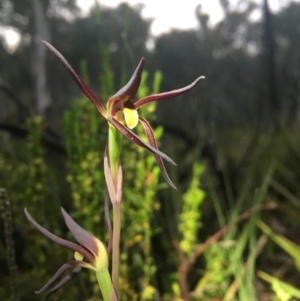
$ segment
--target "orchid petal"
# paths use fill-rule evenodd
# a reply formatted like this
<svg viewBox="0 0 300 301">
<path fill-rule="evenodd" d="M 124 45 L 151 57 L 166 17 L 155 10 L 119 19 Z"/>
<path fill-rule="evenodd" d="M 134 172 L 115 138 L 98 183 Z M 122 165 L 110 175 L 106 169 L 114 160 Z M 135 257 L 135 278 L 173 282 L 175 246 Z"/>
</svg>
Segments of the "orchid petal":
<svg viewBox="0 0 300 301">
<path fill-rule="evenodd" d="M 142 58 L 139 63 L 136 69 L 128 83 L 122 88 L 114 95 L 110 98 L 108 102 L 108 106 L 111 107 L 114 103 L 116 101 L 120 100 L 123 102 L 125 102 L 134 98 L 139 87 L 141 79 L 141 76 L 144 64 L 144 58 Z"/>
<path fill-rule="evenodd" d="M 89 256 L 93 258 L 91 260 L 90 257 L 88 261 L 94 265 L 99 257 L 99 254 L 103 251 L 104 247 L 101 241 L 99 240 L 94 236 L 78 225 L 71 217 L 62 207 L 61 211 L 64 217 L 66 225 L 75 238 L 79 243 L 81 245 L 94 255 L 95 256 Z M 103 263 L 106 267 L 108 264 L 107 262 L 103 262 Z"/>
<path fill-rule="evenodd" d="M 137 109 L 146 104 L 155 101 L 159 101 L 169 99 L 180 95 L 186 92 L 191 89 L 198 84 L 198 82 L 205 78 L 204 76 L 200 76 L 200 77 L 196 79 L 193 83 L 185 87 L 167 92 L 160 93 L 147 96 L 141 99 L 134 103 L 136 109 Z"/>
<path fill-rule="evenodd" d="M 67 240 L 61 238 L 50 232 L 46 229 L 39 225 L 31 216 L 28 212 L 26 208 L 25 207 L 24 212 L 28 220 L 43 234 L 51 240 L 56 243 L 75 252 L 81 253 L 88 261 L 92 262 L 96 261 L 93 255 L 87 250 L 83 247 Z"/>
<path fill-rule="evenodd" d="M 176 163 L 169 157 L 165 154 L 160 151 L 156 148 L 153 147 L 147 143 L 141 140 L 139 137 L 126 127 L 117 120 L 111 116 L 108 116 L 107 120 L 118 130 L 119 130 L 121 134 L 125 136 L 125 137 L 139 146 L 140 146 L 148 150 L 153 153 L 155 153 L 167 161 L 174 165 L 176 165 Z"/>
<path fill-rule="evenodd" d="M 42 41 L 48 48 L 51 52 L 57 56 L 66 68 L 71 75 L 75 81 L 77 85 L 82 92 L 95 106 L 101 115 L 106 118 L 106 111 L 104 107 L 96 95 L 93 91 L 85 82 L 81 77 L 79 74 L 77 74 L 67 61 L 59 51 L 55 49 L 52 45 L 45 41 Z"/>
<path fill-rule="evenodd" d="M 76 266 L 77 261 L 71 261 L 67 263 L 66 263 L 60 267 L 57 271 L 52 277 L 40 290 L 34 292 L 37 294 L 40 294 L 46 291 L 56 280 L 70 268 Z M 73 272 L 78 270 L 77 274 L 78 273 L 81 271 L 81 267 L 79 267 L 77 266 L 74 270 Z M 69 273 L 68 277 L 70 275 Z M 71 280 L 70 278 L 69 280 Z"/>
<path fill-rule="evenodd" d="M 140 116 L 139 120 L 143 127 L 148 138 L 149 142 L 152 147 L 157 148 L 157 146 L 156 139 L 155 139 L 153 131 L 150 125 L 147 120 L 141 117 Z M 169 177 L 169 176 L 166 169 L 160 156 L 155 153 L 154 152 L 154 156 L 159 167 L 164 177 L 170 186 L 176 190 L 177 190 L 176 186 L 173 183 Z"/>
</svg>

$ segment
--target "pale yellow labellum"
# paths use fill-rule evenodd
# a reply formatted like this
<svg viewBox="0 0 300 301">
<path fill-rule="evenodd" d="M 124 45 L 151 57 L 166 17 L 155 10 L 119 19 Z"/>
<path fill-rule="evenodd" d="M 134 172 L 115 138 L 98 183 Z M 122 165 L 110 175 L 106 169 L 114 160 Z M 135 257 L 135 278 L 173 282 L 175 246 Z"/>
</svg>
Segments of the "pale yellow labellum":
<svg viewBox="0 0 300 301">
<path fill-rule="evenodd" d="M 81 253 L 77 252 L 75 252 L 74 256 L 75 260 L 79 261 L 83 261 L 84 257 Z"/>
<path fill-rule="evenodd" d="M 137 110 L 133 109 L 130 109 L 125 107 L 124 109 L 123 107 L 123 112 L 125 120 L 126 126 L 130 129 L 132 129 L 137 125 L 139 118 Z"/>
</svg>

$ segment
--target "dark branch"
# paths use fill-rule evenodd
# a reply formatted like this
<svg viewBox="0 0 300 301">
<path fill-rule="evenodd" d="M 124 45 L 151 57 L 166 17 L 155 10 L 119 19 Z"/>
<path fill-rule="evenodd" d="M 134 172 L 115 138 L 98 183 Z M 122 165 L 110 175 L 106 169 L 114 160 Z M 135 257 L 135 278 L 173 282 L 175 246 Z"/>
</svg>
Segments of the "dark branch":
<svg viewBox="0 0 300 301">
<path fill-rule="evenodd" d="M 41 140 L 42 140 L 42 144 L 48 149 L 62 155 L 66 155 L 66 150 L 65 148 L 59 140 L 59 136 L 52 130 L 46 128 L 42 133 Z M 28 129 L 27 128 L 23 126 L 6 123 L 1 123 L 0 121 L 0 131 L 5 131 L 16 137 L 22 138 L 26 138 L 29 133 Z"/>
</svg>

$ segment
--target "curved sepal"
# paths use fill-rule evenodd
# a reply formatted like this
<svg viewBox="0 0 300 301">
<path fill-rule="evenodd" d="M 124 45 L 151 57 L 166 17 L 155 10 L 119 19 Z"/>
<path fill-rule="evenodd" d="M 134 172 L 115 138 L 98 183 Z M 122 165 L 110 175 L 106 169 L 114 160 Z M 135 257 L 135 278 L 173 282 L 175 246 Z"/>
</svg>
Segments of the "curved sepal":
<svg viewBox="0 0 300 301">
<path fill-rule="evenodd" d="M 81 270 L 81 268 L 80 267 L 76 267 L 71 273 L 66 276 L 58 283 L 49 291 L 47 293 L 43 299 L 42 300 L 42 301 L 46 299 L 48 297 L 54 293 L 63 286 L 71 280 L 76 276 L 78 275 Z"/>
<path fill-rule="evenodd" d="M 114 118 L 112 116 L 108 116 L 107 120 L 124 136 L 128 139 L 133 142 L 137 145 L 142 147 L 148 150 L 153 153 L 155 153 L 165 160 L 174 165 L 177 165 L 172 159 L 162 152 L 160 151 L 156 148 L 143 141 L 135 134 L 130 130 Z"/>
<path fill-rule="evenodd" d="M 25 207 L 24 212 L 25 214 L 30 223 L 31 223 L 44 235 L 54 242 L 63 247 L 70 249 L 75 252 L 77 252 L 81 254 L 90 262 L 94 262 L 95 258 L 92 254 L 92 253 L 88 251 L 83 247 L 67 240 L 61 238 L 52 233 L 51 232 L 44 228 L 35 221 L 28 212 L 26 208 Z"/>
<path fill-rule="evenodd" d="M 156 139 L 155 139 L 153 131 L 150 125 L 147 121 L 147 120 L 141 117 L 140 116 L 139 120 L 142 125 L 147 136 L 150 144 L 153 147 L 157 149 L 158 148 L 157 146 Z M 164 177 L 168 183 L 173 189 L 177 190 L 176 186 L 174 185 L 169 176 L 163 162 L 161 157 L 155 153 L 154 152 L 154 156 L 159 167 Z"/>
<path fill-rule="evenodd" d="M 37 294 L 40 294 L 44 292 L 59 278 L 69 269 L 77 265 L 77 261 L 71 261 L 67 263 L 66 263 L 60 267 L 57 271 L 51 278 L 40 290 L 34 292 Z M 64 279 L 70 275 L 68 275 L 60 281 L 56 286 L 58 286 L 58 288 L 57 289 L 61 287 L 62 285 L 66 283 L 65 281 L 63 284 L 61 284 Z M 78 267 L 78 266 L 73 270 L 75 271 L 76 269 L 77 273 L 77 274 L 81 271 L 81 267 Z M 75 275 L 72 278 L 68 279 L 68 281 L 67 282 L 71 280 Z"/>
<path fill-rule="evenodd" d="M 128 83 L 115 94 L 109 99 L 108 104 L 109 107 L 117 100 L 124 102 L 131 100 L 134 98 L 139 87 L 141 79 L 141 76 L 144 64 L 144 58 L 142 58 L 139 63 L 136 69 Z"/>
<path fill-rule="evenodd" d="M 167 92 L 160 93 L 147 96 L 139 100 L 134 104 L 136 109 L 148 103 L 155 101 L 160 101 L 169 99 L 180 95 L 188 91 L 198 84 L 199 82 L 200 81 L 206 77 L 203 76 L 198 77 L 193 83 L 185 87 Z"/>
<path fill-rule="evenodd" d="M 77 74 L 67 61 L 59 51 L 55 49 L 52 45 L 45 41 L 42 41 L 48 48 L 52 53 L 56 55 L 66 68 L 71 75 L 75 81 L 77 85 L 82 92 L 95 106 L 101 115 L 103 115 L 106 119 L 106 111 L 104 107 L 96 95 L 93 91 L 85 82 L 81 77 L 79 74 Z"/>
</svg>

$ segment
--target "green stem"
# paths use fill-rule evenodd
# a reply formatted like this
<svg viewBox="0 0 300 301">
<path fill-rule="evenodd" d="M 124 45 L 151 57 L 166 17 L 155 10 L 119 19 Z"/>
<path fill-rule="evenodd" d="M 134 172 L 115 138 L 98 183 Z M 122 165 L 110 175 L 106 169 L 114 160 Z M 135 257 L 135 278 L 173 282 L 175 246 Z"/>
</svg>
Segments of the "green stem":
<svg viewBox="0 0 300 301">
<path fill-rule="evenodd" d="M 119 159 L 121 151 L 121 140 L 122 136 L 118 130 L 111 126 L 109 126 L 108 139 L 109 162 L 110 164 L 111 173 L 114 181 L 115 187 L 117 187 L 118 173 L 118 169 Z"/>
<path fill-rule="evenodd" d="M 121 203 L 116 203 L 114 204 L 113 205 L 113 236 L 112 257 L 112 278 L 113 286 L 117 295 L 118 295 L 119 274 L 119 265 L 120 251 L 119 247 L 120 241 L 121 221 Z"/>
<path fill-rule="evenodd" d="M 120 243 L 121 219 L 121 207 L 120 200 L 111 200 L 113 204 L 113 234 L 112 257 L 112 280 L 113 286 L 115 290 L 116 295 L 118 295 L 119 269 L 120 253 L 119 245 Z M 113 127 L 109 126 L 108 142 L 109 160 L 111 173 L 115 187 L 116 191 L 121 183 L 118 185 L 118 181 L 122 181 L 123 180 L 118 178 L 118 174 L 119 158 L 121 150 L 121 141 L 122 135 Z"/>
<path fill-rule="evenodd" d="M 102 294 L 104 301 L 110 301 L 110 299 L 112 292 L 112 284 L 109 272 L 107 268 L 103 269 L 99 270 L 101 271 L 96 271 L 96 277 Z"/>
</svg>

